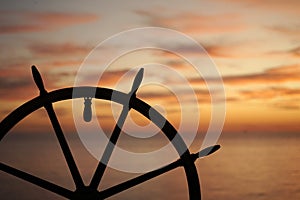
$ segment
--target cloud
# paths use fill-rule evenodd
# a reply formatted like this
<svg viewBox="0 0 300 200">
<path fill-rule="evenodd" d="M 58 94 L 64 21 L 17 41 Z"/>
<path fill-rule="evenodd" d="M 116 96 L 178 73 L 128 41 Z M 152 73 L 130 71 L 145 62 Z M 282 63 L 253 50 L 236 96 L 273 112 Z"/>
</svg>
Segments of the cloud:
<svg viewBox="0 0 300 200">
<path fill-rule="evenodd" d="M 272 68 L 267 70 L 262 73 L 258 74 L 253 74 L 237 76 L 229 76 L 223 77 L 223 81 L 227 84 L 258 84 L 275 83 L 296 81 L 299 82 L 300 80 L 300 65 L 295 64 L 295 65 L 276 67 L 278 68 Z"/>
<path fill-rule="evenodd" d="M 156 101 L 165 102 L 167 105 L 172 106 L 172 104 L 181 103 L 185 104 L 186 103 L 194 103 L 194 101 L 191 101 L 196 98 L 199 103 L 202 104 L 210 104 L 211 102 L 211 95 L 207 89 L 193 88 L 192 92 L 190 89 L 183 88 L 173 91 L 177 93 L 174 93 L 168 92 L 164 90 L 163 91 L 155 90 L 146 90 L 138 92 L 137 96 L 143 100 L 147 102 Z M 215 94 L 216 94 L 220 91 L 211 91 Z M 216 99 L 222 102 L 225 100 L 223 99 Z"/>
<path fill-rule="evenodd" d="M 57 88 L 57 86 L 64 87 L 68 85 L 72 85 L 75 79 L 77 71 L 84 60 L 84 59 L 92 49 L 92 48 L 88 46 L 71 43 L 60 43 L 56 44 L 44 43 L 35 43 L 28 46 L 27 48 L 36 59 L 30 65 L 35 65 L 40 68 L 44 70 L 44 75 L 50 82 L 50 88 Z"/>
<path fill-rule="evenodd" d="M 18 69 L 26 67 L 30 67 L 30 64 L 29 59 L 23 58 L 18 58 L 12 59 L 14 58 L 7 59 L 9 58 L 3 58 L 0 64 L 0 68 L 1 72 L 0 77 L 6 75 L 13 74 L 16 72 L 14 71 L 19 71 Z M 11 70 L 6 70 L 6 69 L 10 69 Z"/>
<path fill-rule="evenodd" d="M 289 49 L 281 50 L 279 50 L 268 52 L 264 55 L 268 56 L 276 56 L 274 57 L 281 56 L 290 56 L 292 58 L 299 58 L 300 56 L 300 46 L 296 47 L 294 47 Z"/>
<path fill-rule="evenodd" d="M 248 99 L 273 99 L 279 97 L 285 97 L 300 96 L 300 88 L 298 89 L 289 88 L 279 87 L 269 87 L 271 88 L 267 88 L 258 90 L 246 90 L 248 91 L 243 90 L 239 92 L 242 96 Z"/>
<path fill-rule="evenodd" d="M 38 90 L 34 86 L 33 80 L 29 77 L 24 75 L 21 73 L 17 74 L 3 77 L 1 74 L 0 79 L 0 92 L 1 100 L 14 100 L 27 99 L 32 97 L 37 94 L 38 94 Z M 33 88 L 35 89 L 34 91 Z"/>
<path fill-rule="evenodd" d="M 178 45 L 172 47 L 172 52 L 161 51 L 154 54 L 162 57 L 162 59 L 171 59 L 171 61 L 181 58 L 173 52 L 175 52 L 180 55 L 189 56 L 197 58 L 208 56 L 215 58 L 223 58 L 228 59 L 239 58 L 243 59 L 244 58 L 254 58 L 260 57 L 264 58 L 272 56 L 281 56 L 279 55 L 286 56 L 284 55 L 297 56 L 299 53 L 299 49 L 295 48 L 296 49 L 287 49 L 280 51 L 270 51 L 271 48 L 265 48 L 265 47 L 257 49 L 257 47 L 262 45 L 262 41 L 224 41 L 219 43 L 213 42 L 208 43 L 202 42 L 201 47 L 197 47 L 193 45 L 186 45 L 182 44 Z"/>
<path fill-rule="evenodd" d="M 1 100 L 19 101 L 25 101 L 30 99 L 38 95 L 39 91 L 37 87 L 34 82 L 31 72 L 31 65 L 14 68 L 9 68 L 1 69 L 0 78 L 0 92 Z M 72 86 L 73 81 L 75 76 L 75 71 L 74 73 L 72 69 L 68 70 L 64 68 L 46 68 L 37 66 L 40 72 L 44 82 L 45 87 L 48 91 L 62 87 Z M 68 80 L 72 83 L 68 85 Z"/>
<path fill-rule="evenodd" d="M 278 108 L 288 110 L 300 110 L 300 98 L 296 99 L 290 100 L 279 101 L 273 104 L 272 105 L 276 108 Z"/>
<path fill-rule="evenodd" d="M 124 69 L 126 70 L 121 70 L 105 71 L 102 75 L 100 80 L 99 83 L 100 86 L 105 85 L 114 85 L 119 81 L 120 81 L 122 78 L 123 84 L 125 80 L 126 81 L 130 82 L 130 85 L 134 79 L 135 75 L 136 75 L 136 71 L 131 71 Z M 98 79 L 99 74 L 95 75 Z M 129 91 L 129 88 L 128 89 Z"/>
<path fill-rule="evenodd" d="M 300 82 L 300 66 L 299 64 L 295 64 L 293 65 L 281 66 L 265 70 L 264 72 L 255 74 L 251 74 L 228 76 L 223 76 L 222 78 L 224 83 L 228 85 L 255 84 L 283 83 L 284 82 Z M 189 81 L 194 84 L 203 84 L 205 83 L 203 79 L 199 78 L 193 78 L 189 80 Z M 214 81 L 214 79 L 210 79 L 210 81 Z"/>
<path fill-rule="evenodd" d="M 257 101 L 258 100 L 264 102 L 268 102 L 267 106 L 283 109 L 291 110 L 300 109 L 300 88 L 296 88 L 276 87 L 270 87 L 268 88 L 252 90 L 243 90 L 239 92 L 240 101 L 251 100 L 249 101 L 253 100 Z"/>
<path fill-rule="evenodd" d="M 300 65 L 296 64 L 295 65 L 283 66 L 272 68 L 267 70 L 262 73 L 236 76 L 227 76 L 223 77 L 223 80 L 225 84 L 255 84 L 279 83 L 286 82 L 299 82 L 300 80 Z"/>
<path fill-rule="evenodd" d="M 292 54 L 293 55 L 298 56 L 296 57 L 300 57 L 300 46 L 289 50 L 288 52 Z"/>
<path fill-rule="evenodd" d="M 276 0 L 267 0 L 263 1 L 257 0 L 245 0 L 241 1 L 237 0 L 217 0 L 219 1 L 228 4 L 235 4 L 243 6 L 250 10 L 253 10 L 254 8 L 259 9 L 265 12 L 272 12 L 288 15 L 299 15 L 299 8 L 300 4 L 299 0 L 287 0 L 283 2 L 284 1 Z"/>
<path fill-rule="evenodd" d="M 26 86 L 30 84 L 28 80 L 24 79 L 20 79 L 19 77 L 15 77 L 14 79 L 11 77 L 1 77 L 0 82 L 1 87 L 14 89 L 22 86 Z"/>
<path fill-rule="evenodd" d="M 138 90 L 137 95 L 138 97 L 147 102 L 150 101 L 155 102 L 178 103 L 175 95 L 179 95 L 181 99 L 182 97 L 185 103 L 190 102 L 192 98 L 191 90 L 186 88 L 181 85 L 177 85 L 178 83 L 171 80 L 166 79 L 163 84 L 167 84 L 171 87 L 177 88 L 173 91 L 177 94 L 170 93 L 166 88 L 155 85 L 151 86 L 147 85 Z M 129 91 L 132 83 L 137 72 L 136 70 L 129 71 L 127 68 L 122 70 L 112 70 L 106 71 L 102 74 L 101 78 L 98 83 L 98 86 L 103 87 L 108 87 L 113 88 L 125 92 Z M 195 94 L 199 102 L 204 103 L 210 103 L 211 97 L 209 91 L 205 89 L 195 87 L 191 89 Z M 85 76 L 83 76 L 82 80 L 82 84 L 89 85 L 95 83 L 93 80 L 99 80 L 99 74 L 90 72 Z M 212 92 L 218 92 L 217 90 Z M 119 82 L 117 86 L 115 85 Z"/>
<path fill-rule="evenodd" d="M 70 43 L 53 44 L 47 43 L 36 43 L 28 46 L 28 49 L 36 56 L 42 57 L 42 56 L 46 57 L 47 56 L 61 57 L 70 56 L 77 56 L 79 55 L 84 56 L 88 54 L 92 49 L 91 47 L 79 45 L 78 44 Z"/>
<path fill-rule="evenodd" d="M 289 56 L 292 58 L 298 58 L 300 55 L 300 47 L 290 47 L 280 50 L 276 50 L 272 51 L 262 48 L 260 49 L 254 48 L 262 44 L 260 41 L 245 41 L 241 43 L 237 42 L 233 42 L 230 44 L 204 44 L 203 47 L 205 49 L 202 53 L 192 47 L 184 46 L 178 46 L 178 52 L 182 52 L 190 55 L 199 57 L 208 55 L 214 58 L 226 58 L 230 59 L 235 58 L 255 58 L 259 57 L 264 58 L 270 57 Z M 169 56 L 165 52 L 164 56 Z M 281 47 L 276 47 L 279 48 Z"/>
<path fill-rule="evenodd" d="M 132 81 L 133 81 L 137 71 L 130 71 L 126 69 L 118 70 L 113 70 L 99 71 L 99 69 L 94 69 L 97 71 L 87 70 L 86 71 L 81 73 L 81 77 L 77 77 L 80 79 L 80 83 L 83 85 L 95 85 L 96 82 L 100 87 L 114 87 L 119 81 L 123 81 L 121 83 L 125 84 L 129 84 L 129 88 L 125 91 L 127 91 L 130 89 Z M 99 72 L 101 71 L 102 72 L 101 76 L 101 78 Z"/>
<path fill-rule="evenodd" d="M 29 77 L 31 80 L 31 72 L 30 67 L 35 64 L 41 71 L 44 76 L 48 80 L 52 83 L 46 85 L 56 86 L 52 81 L 57 81 L 62 82 L 67 81 L 71 79 L 75 79 L 76 72 L 84 60 L 85 57 L 91 50 L 93 48 L 86 45 L 81 45 L 74 43 L 56 43 L 52 44 L 48 43 L 39 43 L 35 42 L 37 43 L 30 44 L 19 50 L 28 52 L 28 54 L 22 55 L 17 56 L 13 53 L 3 57 L 0 66 L 1 72 L 0 77 L 15 79 L 15 77 L 25 79 Z M 16 51 L 15 48 L 12 52 Z"/>
<path fill-rule="evenodd" d="M 46 13 L 38 12 L 15 12 L 3 11 L 0 15 L 0 34 L 26 33 L 35 32 L 45 31 L 49 31 L 63 28 L 67 26 L 82 24 L 92 22 L 97 20 L 100 18 L 96 15 L 90 14 L 68 13 L 60 13 L 50 12 Z"/>
<path fill-rule="evenodd" d="M 199 34 L 221 33 L 232 32 L 238 32 L 245 29 L 247 27 L 241 23 L 241 16 L 237 14 L 229 13 L 212 15 L 194 14 L 195 13 L 181 12 L 180 14 L 164 15 L 165 12 L 154 12 L 142 10 L 137 10 L 136 13 L 149 19 L 148 24 L 152 26 L 166 27 L 171 28 L 182 31 L 192 34 L 196 33 Z"/>
<path fill-rule="evenodd" d="M 298 24 L 298 26 L 284 25 L 276 25 L 278 26 L 265 27 L 268 29 L 272 31 L 273 31 L 286 35 L 295 36 L 299 36 L 300 32 L 300 28 Z"/>
</svg>

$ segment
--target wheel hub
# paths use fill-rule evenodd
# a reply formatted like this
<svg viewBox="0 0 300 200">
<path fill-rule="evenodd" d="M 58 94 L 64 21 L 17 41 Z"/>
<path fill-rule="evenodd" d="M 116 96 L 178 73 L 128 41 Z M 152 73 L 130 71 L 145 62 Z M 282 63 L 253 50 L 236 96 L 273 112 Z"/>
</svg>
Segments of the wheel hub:
<svg viewBox="0 0 300 200">
<path fill-rule="evenodd" d="M 100 196 L 98 191 L 96 190 L 98 189 L 91 188 L 87 186 L 85 186 L 85 187 L 77 189 L 74 193 L 74 194 L 73 198 L 70 199 L 75 200 L 101 200 L 102 198 Z"/>
</svg>

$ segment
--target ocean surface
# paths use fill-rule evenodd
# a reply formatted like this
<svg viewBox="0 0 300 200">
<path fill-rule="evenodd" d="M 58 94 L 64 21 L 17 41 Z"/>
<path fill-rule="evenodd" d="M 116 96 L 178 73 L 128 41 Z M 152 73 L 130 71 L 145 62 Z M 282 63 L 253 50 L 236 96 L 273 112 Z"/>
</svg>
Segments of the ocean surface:
<svg viewBox="0 0 300 200">
<path fill-rule="evenodd" d="M 207 200 L 227 199 L 234 200 L 280 200 L 284 199 L 291 200 L 300 199 L 300 134 L 260 134 L 242 133 L 240 134 L 222 134 L 218 143 L 223 146 L 218 152 L 206 158 L 198 160 L 196 164 L 201 182 L 202 199 Z M 36 134 L 29 135 L 17 133 L 12 133 L 4 138 L 0 144 L 0 161 L 64 187 L 74 190 L 74 185 L 57 141 L 53 134 Z M 184 172 L 182 168 L 176 169 L 116 195 L 108 199 L 179 199 L 177 200 L 188 199 L 187 186 Z M 50 200 L 64 198 L 0 171 L 0 199 L 6 200 L 13 199 L 39 199 Z M 88 153 L 77 137 L 69 136 L 68 139 L 77 164 L 86 184 L 88 184 L 98 161 Z M 109 168 L 105 173 L 99 189 L 104 189 L 139 175 L 122 172 Z M 153 139 L 150 144 L 160 143 L 161 140 Z M 193 152 L 198 149 L 194 146 L 190 148 Z M 195 141 L 196 146 L 202 141 Z M 140 146 L 136 148 L 144 148 Z"/>
</svg>

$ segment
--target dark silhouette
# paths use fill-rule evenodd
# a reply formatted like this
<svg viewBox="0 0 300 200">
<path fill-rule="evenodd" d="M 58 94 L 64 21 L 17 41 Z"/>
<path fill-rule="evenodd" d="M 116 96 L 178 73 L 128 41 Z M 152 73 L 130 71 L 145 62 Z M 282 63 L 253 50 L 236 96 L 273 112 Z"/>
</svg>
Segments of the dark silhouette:
<svg viewBox="0 0 300 200">
<path fill-rule="evenodd" d="M 94 200 L 105 199 L 160 175 L 165 173 L 178 167 L 183 167 L 185 171 L 188 185 L 190 199 L 195 200 L 201 199 L 200 186 L 198 175 L 194 162 L 199 158 L 204 157 L 213 153 L 219 149 L 221 145 L 216 145 L 206 148 L 195 154 L 191 154 L 183 140 L 174 127 L 159 113 L 149 105 L 136 97 L 136 93 L 142 81 L 143 75 L 143 68 L 139 70 L 133 83 L 131 91 L 127 94 L 112 89 L 96 87 L 79 87 L 59 89 L 48 93 L 45 88 L 40 74 L 35 66 L 32 66 L 32 72 L 34 80 L 40 92 L 39 96 L 25 103 L 8 115 L 0 124 L 0 140 L 7 134 L 9 130 L 25 117 L 41 107 L 45 107 L 60 145 L 75 184 L 77 190 L 73 191 L 14 168 L 3 163 L 0 163 L 0 170 L 6 172 L 19 178 L 69 199 L 80 200 L 87 199 Z M 134 109 L 146 117 L 158 126 L 163 119 L 165 123 L 161 130 L 173 145 L 180 156 L 179 159 L 165 166 L 124 182 L 102 191 L 98 191 L 98 187 L 106 168 L 118 139 L 124 123 L 130 109 Z M 99 99 L 103 99 L 110 100 L 123 105 L 122 111 L 108 143 L 100 160 L 90 183 L 88 186 L 85 186 L 82 179 L 60 125 L 53 108 L 52 103 L 68 99 L 81 98 L 85 99 L 83 116 L 85 121 L 90 121 L 92 116 L 91 105 L 92 97 Z M 154 112 L 156 117 L 150 119 L 149 111 Z M 116 98 L 112 98 L 113 94 Z"/>
<path fill-rule="evenodd" d="M 92 101 L 91 103 L 92 98 L 90 97 L 85 97 L 84 100 L 85 100 L 84 104 L 84 108 L 83 117 L 86 122 L 90 122 L 92 117 L 92 111 L 91 107 Z"/>
</svg>

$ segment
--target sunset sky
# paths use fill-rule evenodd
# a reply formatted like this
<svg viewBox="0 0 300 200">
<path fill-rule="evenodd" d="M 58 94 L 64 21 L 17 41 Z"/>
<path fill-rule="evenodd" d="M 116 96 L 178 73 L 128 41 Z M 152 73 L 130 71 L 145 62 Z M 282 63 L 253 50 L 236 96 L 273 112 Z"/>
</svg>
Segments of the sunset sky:
<svg viewBox="0 0 300 200">
<path fill-rule="evenodd" d="M 21 1 L 11 0 L 1 2 L 0 13 L 0 120 L 23 103 L 38 95 L 38 90 L 33 81 L 30 69 L 31 65 L 36 65 L 42 74 L 46 87 L 49 91 L 60 88 L 73 86 L 77 71 L 86 57 L 99 43 L 113 35 L 134 28 L 139 28 L 153 26 L 174 29 L 191 37 L 204 47 L 215 63 L 223 78 L 226 95 L 226 116 L 224 128 L 224 132 L 290 132 L 299 133 L 300 127 L 300 0 L 281 1 L 277 0 L 268 0 L 264 1 L 252 0 L 235 1 L 237 0 L 187 1 L 178 0 L 168 1 L 155 0 L 151 1 L 132 0 L 128 1 L 78 1 L 51 1 L 25 0 Z M 116 81 L 132 67 L 136 67 L 151 62 L 158 62 L 175 69 L 187 79 L 195 91 L 197 95 L 201 115 L 200 126 L 207 127 L 210 117 L 210 96 L 201 77 L 194 75 L 192 66 L 173 54 L 155 50 L 136 51 L 122 57 L 113 63 L 110 71 L 106 71 L 98 86 L 114 88 Z M 159 104 L 169 120 L 177 127 L 180 122 L 180 113 L 175 96 L 162 87 L 148 85 L 139 89 L 138 96 L 151 105 Z M 23 131 L 41 131 L 48 122 L 40 118 L 44 111 L 40 111 L 24 121 Z M 55 106 L 58 116 L 62 119 L 67 130 L 72 116 L 70 103 L 60 103 Z M 196 59 L 201 57 L 191 47 L 180 44 L 178 48 L 184 49 L 185 53 Z M 167 73 L 161 77 L 166 85 L 177 84 L 168 79 Z M 110 106 L 101 113 L 105 115 L 110 113 Z M 125 86 L 124 92 L 129 92 L 131 83 Z M 104 126 L 111 127 L 113 123 L 108 120 Z M 100 69 L 102 63 L 95 63 Z M 133 81 L 134 74 L 128 80 Z M 109 48 L 106 53 L 110 54 Z"/>
</svg>

